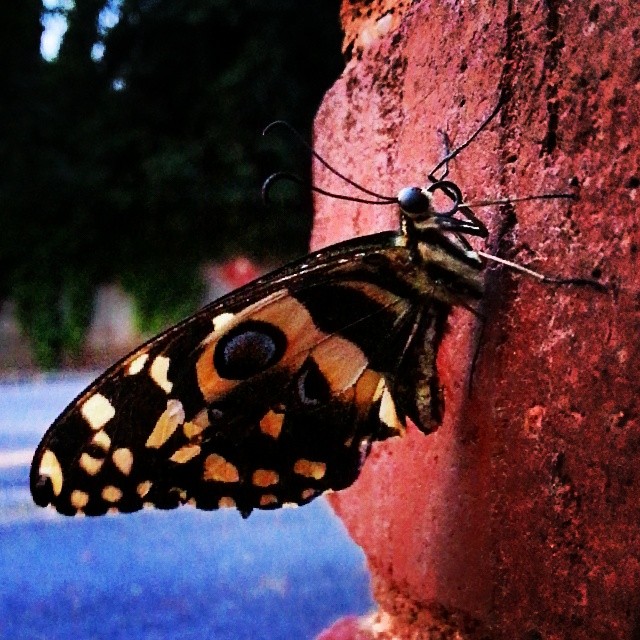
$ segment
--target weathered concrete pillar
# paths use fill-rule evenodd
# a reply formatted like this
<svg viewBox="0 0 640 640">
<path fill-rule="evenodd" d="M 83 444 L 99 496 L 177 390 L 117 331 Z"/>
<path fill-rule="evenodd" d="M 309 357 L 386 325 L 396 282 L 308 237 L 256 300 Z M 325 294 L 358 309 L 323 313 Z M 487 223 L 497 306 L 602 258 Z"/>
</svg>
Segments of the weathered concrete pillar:
<svg viewBox="0 0 640 640">
<path fill-rule="evenodd" d="M 606 294 L 584 287 L 541 284 L 517 273 L 490 268 L 483 324 L 465 310 L 456 310 L 437 359 L 445 394 L 446 414 L 442 428 L 428 437 L 412 428 L 407 437 L 377 444 L 355 486 L 332 497 L 332 504 L 367 555 L 381 612 L 372 630 L 348 637 L 485 638 L 534 640 L 640 639 L 640 426 L 638 419 L 640 352 L 640 279 L 638 275 L 640 156 L 640 8 L 634 2 L 439 2 L 434 0 L 361 2 L 344 0 L 342 16 L 351 61 L 322 104 L 315 123 L 316 149 L 340 170 L 365 186 L 392 195 L 402 187 L 420 183 L 443 154 L 442 129 L 456 144 L 473 132 L 504 92 L 510 97 L 497 119 L 451 164 L 451 176 L 471 199 L 573 190 L 580 199 L 541 201 L 476 210 L 492 231 L 488 250 L 549 274 L 599 278 L 610 287 Z M 317 198 L 313 247 L 396 226 L 394 209 Z M 348 193 L 351 189 L 317 165 L 314 179 L 319 186 Z"/>
</svg>

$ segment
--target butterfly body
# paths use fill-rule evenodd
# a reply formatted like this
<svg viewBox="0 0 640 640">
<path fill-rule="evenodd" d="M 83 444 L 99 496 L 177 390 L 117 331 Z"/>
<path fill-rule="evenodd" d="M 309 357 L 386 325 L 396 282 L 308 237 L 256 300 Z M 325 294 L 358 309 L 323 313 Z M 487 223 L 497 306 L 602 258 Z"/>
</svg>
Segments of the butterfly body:
<svg viewBox="0 0 640 640">
<path fill-rule="evenodd" d="M 31 472 L 31 491 L 37 505 L 53 504 L 60 513 L 98 515 L 110 511 L 132 512 L 148 505 L 170 509 L 186 502 L 204 510 L 235 506 L 245 516 L 254 508 L 268 509 L 303 504 L 326 491 L 344 488 L 355 480 L 372 442 L 404 433 L 407 416 L 427 433 L 440 422 L 441 397 L 434 359 L 450 308 L 458 303 L 468 307 L 482 296 L 482 263 L 462 236 L 469 232 L 469 221 L 435 213 L 430 206 L 427 211 L 401 212 L 401 229 L 350 240 L 317 252 L 280 269 L 220 299 L 145 344 L 108 370 L 67 407 L 46 433 L 35 454 Z M 426 383 L 416 389 L 417 372 Z"/>
</svg>

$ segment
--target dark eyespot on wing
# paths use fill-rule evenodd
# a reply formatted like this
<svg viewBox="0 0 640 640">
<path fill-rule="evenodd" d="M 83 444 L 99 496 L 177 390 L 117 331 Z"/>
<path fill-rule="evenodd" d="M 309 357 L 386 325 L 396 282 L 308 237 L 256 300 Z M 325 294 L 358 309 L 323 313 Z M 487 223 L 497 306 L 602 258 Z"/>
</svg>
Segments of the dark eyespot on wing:
<svg viewBox="0 0 640 640">
<path fill-rule="evenodd" d="M 297 381 L 298 399 L 303 405 L 316 406 L 328 402 L 331 396 L 331 390 L 327 381 L 320 370 L 317 364 L 312 358 L 308 358 L 298 374 Z"/>
<path fill-rule="evenodd" d="M 230 380 L 244 380 L 265 370 L 279 361 L 285 352 L 287 344 L 287 340 L 283 331 L 274 325 L 266 322 L 249 320 L 239 324 L 224 335 L 217 344 L 213 357 L 216 370 L 221 377 Z"/>
</svg>

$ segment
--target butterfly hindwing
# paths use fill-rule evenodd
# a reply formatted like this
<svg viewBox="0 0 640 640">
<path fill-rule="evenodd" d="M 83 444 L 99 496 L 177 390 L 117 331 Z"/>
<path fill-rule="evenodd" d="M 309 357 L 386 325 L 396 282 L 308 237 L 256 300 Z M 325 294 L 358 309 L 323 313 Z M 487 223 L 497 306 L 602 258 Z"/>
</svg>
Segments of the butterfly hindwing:
<svg viewBox="0 0 640 640">
<path fill-rule="evenodd" d="M 434 318 L 445 318 L 438 302 L 426 315 L 409 283 L 416 279 L 408 250 L 399 242 L 400 234 L 390 232 L 338 245 L 284 268 L 224 298 L 140 347 L 104 374 L 67 408 L 46 434 L 35 455 L 31 476 L 32 493 L 38 505 L 52 503 L 61 513 L 97 515 L 110 510 L 134 511 L 148 505 L 169 509 L 187 502 L 203 509 L 235 506 L 245 515 L 255 508 L 274 508 L 289 504 L 304 504 L 327 490 L 344 488 L 356 479 L 370 442 L 403 432 L 405 413 L 417 418 L 416 402 L 400 374 L 402 360 L 413 358 L 412 341 L 426 336 L 435 343 Z"/>
</svg>

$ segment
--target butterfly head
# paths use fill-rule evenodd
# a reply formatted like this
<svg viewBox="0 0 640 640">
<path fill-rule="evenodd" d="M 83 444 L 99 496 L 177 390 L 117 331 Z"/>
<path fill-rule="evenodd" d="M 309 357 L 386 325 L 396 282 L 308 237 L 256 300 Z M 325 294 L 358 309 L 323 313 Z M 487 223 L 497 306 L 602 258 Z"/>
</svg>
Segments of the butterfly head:
<svg viewBox="0 0 640 640">
<path fill-rule="evenodd" d="M 438 181 L 426 187 L 408 187 L 401 189 L 397 196 L 397 201 L 403 213 L 415 221 L 436 216 L 451 216 L 455 214 L 463 203 L 463 197 L 460 188 L 454 183 L 450 181 Z M 435 201 L 442 193 L 453 202 L 448 208 L 441 211 Z"/>
</svg>

